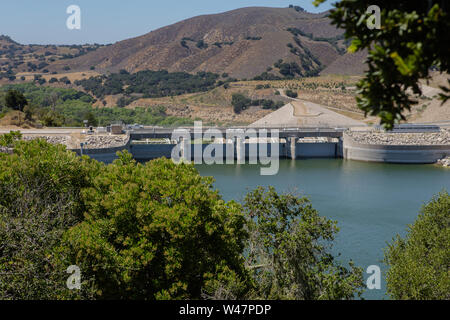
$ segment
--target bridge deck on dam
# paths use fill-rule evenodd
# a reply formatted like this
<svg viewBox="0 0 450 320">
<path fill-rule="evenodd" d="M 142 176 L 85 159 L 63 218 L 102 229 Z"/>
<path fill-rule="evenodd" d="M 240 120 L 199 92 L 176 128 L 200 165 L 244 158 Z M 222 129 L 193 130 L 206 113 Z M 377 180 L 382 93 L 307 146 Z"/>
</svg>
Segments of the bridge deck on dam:
<svg viewBox="0 0 450 320">
<path fill-rule="evenodd" d="M 230 135 L 237 135 L 242 132 L 251 134 L 255 133 L 257 137 L 261 136 L 286 138 L 293 137 L 299 138 L 318 137 L 341 138 L 343 137 L 343 133 L 345 129 L 337 128 L 226 128 L 215 128 L 213 129 L 221 133 L 223 137 Z M 193 140 L 196 134 L 202 136 L 210 129 L 204 128 L 195 132 L 193 128 L 167 129 L 154 129 L 140 129 L 128 131 L 132 140 L 157 139 L 171 138 L 174 133 L 177 132 L 181 133 L 183 129 L 188 132 Z"/>
<path fill-rule="evenodd" d="M 415 133 L 385 133 L 377 131 L 353 130 L 346 132 L 339 128 L 265 128 L 248 130 L 248 128 L 215 129 L 215 142 L 208 143 L 209 138 L 203 135 L 210 129 L 195 130 L 191 128 L 173 129 L 154 129 L 128 130 L 128 143 L 122 147 L 88 150 L 84 153 L 103 161 L 111 161 L 116 158 L 115 153 L 120 149 L 128 149 L 137 160 L 149 160 L 161 157 L 171 158 L 174 148 L 184 146 L 183 152 L 187 159 L 192 159 L 196 145 L 200 144 L 201 153 L 210 152 L 212 148 L 226 158 L 230 156 L 241 159 L 249 159 L 252 149 L 259 158 L 260 150 L 268 152 L 267 157 L 274 152 L 277 157 L 294 159 L 305 158 L 339 158 L 377 162 L 408 163 L 434 163 L 450 155 L 449 135 L 443 130 L 436 133 L 417 133 L 419 137 L 414 137 L 414 141 L 405 141 L 406 145 L 401 145 L 401 140 L 407 138 Z M 367 135 L 368 142 L 363 143 L 355 141 L 350 135 Z M 148 140 L 160 140 L 149 144 Z M 436 139 L 442 141 L 440 145 L 436 144 Z M 385 141 L 386 137 L 393 140 Z M 432 135 L 438 135 L 437 139 Z"/>
<path fill-rule="evenodd" d="M 337 158 L 342 156 L 342 143 L 339 141 L 312 141 L 310 138 L 307 142 L 297 141 L 297 138 L 289 138 L 287 141 L 262 143 L 247 141 L 243 143 L 235 142 L 219 143 L 215 142 L 209 144 L 205 143 L 201 144 L 182 143 L 178 145 L 174 143 L 159 144 L 151 143 L 131 143 L 130 147 L 130 151 L 136 160 L 148 160 L 162 157 L 171 158 L 173 151 L 183 153 L 182 157 L 189 160 L 193 160 L 194 158 L 205 154 L 214 157 L 218 156 L 224 159 L 259 159 L 262 157 L 274 157 L 294 159 L 305 158 Z"/>
</svg>

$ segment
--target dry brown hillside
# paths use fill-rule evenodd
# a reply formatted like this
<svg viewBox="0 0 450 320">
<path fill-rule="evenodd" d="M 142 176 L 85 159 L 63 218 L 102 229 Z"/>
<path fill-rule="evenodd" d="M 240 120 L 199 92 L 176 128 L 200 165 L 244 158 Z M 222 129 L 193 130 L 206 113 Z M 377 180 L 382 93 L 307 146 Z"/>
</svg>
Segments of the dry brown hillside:
<svg viewBox="0 0 450 320">
<path fill-rule="evenodd" d="M 101 72 L 124 69 L 130 72 L 145 70 L 159 70 L 195 72 L 202 71 L 209 71 L 222 74 L 226 73 L 235 78 L 248 78 L 260 75 L 281 58 L 285 62 L 296 62 L 304 70 L 306 65 L 315 70 L 333 64 L 343 53 L 342 31 L 331 25 L 326 13 L 318 14 L 299 12 L 290 8 L 276 8 L 250 7 L 231 11 L 219 14 L 198 16 L 151 32 L 142 36 L 118 42 L 73 59 L 55 62 L 49 67 L 50 71 L 61 72 L 67 66 L 74 71 L 84 71 L 94 67 Z M 288 28 L 301 30 L 301 34 L 294 35 Z M 344 69 L 335 73 L 347 73 Z M 271 73 L 277 74 L 276 68 Z M 349 64 L 353 68 L 355 64 Z"/>
<path fill-rule="evenodd" d="M 16 42 L 8 36 L 0 35 L 0 82 L 9 80 L 14 75 L 19 81 L 22 76 L 26 77 L 32 77 L 36 74 L 46 74 L 50 76 L 49 65 L 57 61 L 66 66 L 64 62 L 69 60 L 74 57 L 80 56 L 87 53 L 95 50 L 102 45 L 63 45 L 59 46 L 53 45 L 36 45 L 32 44 L 24 45 Z M 63 71 L 67 72 L 68 70 Z"/>
<path fill-rule="evenodd" d="M 362 51 L 354 53 L 346 53 L 338 58 L 326 67 L 321 73 L 321 75 L 327 75 L 331 74 L 342 75 L 356 75 L 363 74 L 367 70 L 367 66 L 365 62 L 367 55 L 366 51 Z"/>
</svg>

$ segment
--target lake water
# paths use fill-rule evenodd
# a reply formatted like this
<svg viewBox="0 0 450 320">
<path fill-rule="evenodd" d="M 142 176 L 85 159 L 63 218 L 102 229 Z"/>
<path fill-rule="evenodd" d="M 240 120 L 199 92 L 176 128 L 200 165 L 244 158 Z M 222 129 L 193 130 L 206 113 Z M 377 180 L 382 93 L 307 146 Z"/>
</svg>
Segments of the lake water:
<svg viewBox="0 0 450 320">
<path fill-rule="evenodd" d="M 202 176 L 213 176 L 216 180 L 215 185 L 225 200 L 242 200 L 246 192 L 260 186 L 275 186 L 278 192 L 295 191 L 310 198 L 312 204 L 322 215 L 337 221 L 340 231 L 335 242 L 334 253 L 341 253 L 342 262 L 351 259 L 365 270 L 371 265 L 379 265 L 383 272 L 381 290 L 367 290 L 363 297 L 367 299 L 386 299 L 384 275 L 385 268 L 381 262 L 383 258 L 383 250 L 396 234 L 405 235 L 407 226 L 415 221 L 423 204 L 427 202 L 436 194 L 445 189 L 450 190 L 450 170 L 431 165 L 404 165 L 369 163 L 345 160 L 328 159 L 310 160 L 281 160 L 279 173 L 274 176 L 261 176 L 258 165 L 216 165 L 212 166 L 202 165 L 196 166 Z M 365 274 L 366 280 L 369 275 Z"/>
</svg>

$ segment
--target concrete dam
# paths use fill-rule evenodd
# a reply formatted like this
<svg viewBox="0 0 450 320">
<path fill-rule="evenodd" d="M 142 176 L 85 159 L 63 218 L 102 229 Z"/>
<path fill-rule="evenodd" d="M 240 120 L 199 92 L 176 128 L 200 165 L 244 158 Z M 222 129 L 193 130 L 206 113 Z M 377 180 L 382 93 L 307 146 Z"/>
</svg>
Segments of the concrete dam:
<svg viewBox="0 0 450 320">
<path fill-rule="evenodd" d="M 237 163 L 256 163 L 263 156 L 291 159 L 314 158 L 342 158 L 352 160 L 375 162 L 431 164 L 450 155 L 450 133 L 447 129 L 440 132 L 444 139 L 430 136 L 428 141 L 405 145 L 401 140 L 404 134 L 393 135 L 400 138 L 397 145 L 395 140 L 387 144 L 356 141 L 355 134 L 349 135 L 347 129 L 315 128 L 280 128 L 273 131 L 264 129 L 256 130 L 249 135 L 244 129 L 236 129 L 231 138 L 213 139 L 204 139 L 208 131 L 195 132 L 191 129 L 184 129 L 183 135 L 173 139 L 174 131 L 169 129 L 134 130 L 127 133 L 129 137 L 127 144 L 121 147 L 101 149 L 74 150 L 79 154 L 83 153 L 102 162 L 110 163 L 117 158 L 117 151 L 126 150 L 131 153 L 136 160 L 142 162 L 162 157 L 172 158 L 175 149 L 181 158 L 198 163 L 198 155 L 208 154 L 213 157 L 217 158 L 237 160 Z M 225 134 L 227 129 L 216 129 L 216 135 Z M 381 135 L 384 133 L 370 132 L 366 130 L 365 135 Z M 439 143 L 435 143 L 436 138 Z"/>
<path fill-rule="evenodd" d="M 180 147 L 181 155 L 184 159 L 194 161 L 196 153 L 200 152 L 203 156 L 210 149 L 214 149 L 211 153 L 214 157 L 220 154 L 223 159 L 232 158 L 232 159 L 259 160 L 259 155 L 263 154 L 270 157 L 276 155 L 273 148 L 277 148 L 276 154 L 281 158 L 297 159 L 302 158 L 337 158 L 342 156 L 342 143 L 337 139 L 323 140 L 319 139 L 298 141 L 295 137 L 287 140 L 275 141 L 274 140 L 262 143 L 256 141 L 248 140 L 242 143 L 236 141 L 206 143 L 196 143 L 187 145 L 190 150 Z M 137 161 L 142 161 L 149 160 L 161 157 L 171 158 L 173 149 L 179 144 L 168 143 L 164 144 L 158 144 L 141 142 L 137 143 L 135 142 L 130 144 L 129 151 Z"/>
<path fill-rule="evenodd" d="M 297 159 L 302 158 L 335 158 L 342 157 L 342 143 L 343 130 L 337 129 L 291 129 L 281 128 L 276 130 L 276 137 L 274 133 L 275 129 L 258 131 L 251 129 L 254 134 L 250 136 L 241 129 L 231 129 L 236 131 L 231 139 L 216 139 L 206 142 L 202 139 L 198 140 L 198 136 L 204 137 L 207 133 L 207 129 L 201 132 L 185 129 L 184 139 L 173 139 L 174 131 L 169 129 L 149 130 L 135 130 L 128 132 L 129 138 L 128 143 L 122 147 L 98 149 L 73 150 L 79 154 L 88 155 L 92 158 L 108 163 L 117 158 L 116 153 L 124 149 L 130 152 L 137 161 L 146 161 L 162 157 L 171 158 L 174 148 L 180 147 L 180 156 L 187 160 L 194 161 L 199 151 L 202 155 L 212 149 L 212 155 L 216 157 L 219 153 L 224 159 L 248 160 L 251 164 L 253 160 L 259 160 L 259 155 L 274 156 L 281 158 Z M 216 129 L 218 135 L 226 135 L 226 131 L 230 129 Z"/>
</svg>

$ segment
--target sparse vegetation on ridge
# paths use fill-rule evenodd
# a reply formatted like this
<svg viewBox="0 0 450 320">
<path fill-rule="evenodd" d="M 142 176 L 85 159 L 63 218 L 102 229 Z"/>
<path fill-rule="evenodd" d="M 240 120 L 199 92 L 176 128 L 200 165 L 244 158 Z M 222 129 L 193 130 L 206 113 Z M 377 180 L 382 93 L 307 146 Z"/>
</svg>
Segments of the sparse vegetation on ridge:
<svg viewBox="0 0 450 320">
<path fill-rule="evenodd" d="M 141 71 L 137 73 L 131 74 L 124 70 L 120 72 L 113 74 L 94 77 L 88 79 L 75 81 L 75 84 L 82 87 L 100 100 L 106 95 L 125 94 L 141 94 L 144 98 L 171 96 L 197 92 L 206 91 L 223 84 L 223 81 L 219 83 L 217 81 L 220 76 L 216 74 L 205 72 L 199 72 L 194 75 L 183 72 L 172 73 L 165 71 Z"/>
</svg>

